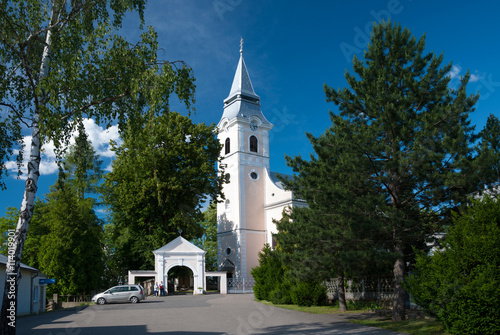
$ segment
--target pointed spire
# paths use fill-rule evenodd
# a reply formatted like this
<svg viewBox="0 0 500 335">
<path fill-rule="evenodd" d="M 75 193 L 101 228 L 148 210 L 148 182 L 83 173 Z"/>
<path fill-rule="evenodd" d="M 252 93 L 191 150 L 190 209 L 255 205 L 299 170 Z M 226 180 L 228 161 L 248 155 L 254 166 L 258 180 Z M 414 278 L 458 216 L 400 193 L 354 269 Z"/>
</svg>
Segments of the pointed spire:
<svg viewBox="0 0 500 335">
<path fill-rule="evenodd" d="M 247 96 L 253 99 L 259 99 L 258 95 L 255 92 L 247 70 L 247 68 L 242 55 L 242 42 L 240 45 L 240 57 L 239 61 L 228 98 L 226 100 L 231 98 L 239 94 L 242 95 Z"/>
</svg>

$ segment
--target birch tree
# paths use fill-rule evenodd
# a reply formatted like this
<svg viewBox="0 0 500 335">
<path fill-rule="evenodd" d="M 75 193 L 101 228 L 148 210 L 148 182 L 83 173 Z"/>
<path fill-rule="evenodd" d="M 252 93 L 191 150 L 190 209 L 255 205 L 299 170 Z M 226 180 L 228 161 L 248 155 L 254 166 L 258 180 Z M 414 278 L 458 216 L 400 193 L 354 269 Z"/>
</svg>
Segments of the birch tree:
<svg viewBox="0 0 500 335">
<path fill-rule="evenodd" d="M 32 131 L 25 188 L 15 235 L 15 241 L 9 247 L 0 327 L 2 334 L 14 334 L 15 330 L 19 275 L 19 264 L 33 211 L 39 173 L 41 147 L 45 141 L 52 140 L 59 149 L 68 139 L 78 120 L 84 117 L 94 118 L 97 123 L 109 126 L 112 122 L 118 122 L 120 129 L 124 129 L 130 110 L 141 111 L 136 108 L 138 95 L 142 97 L 142 104 L 151 106 L 153 110 L 168 111 L 169 94 L 175 93 L 191 108 L 194 86 L 191 71 L 181 63 L 172 63 L 158 60 L 156 54 L 158 47 L 156 32 L 151 28 L 142 29 L 140 40 L 133 45 L 112 31 L 119 28 L 126 11 L 137 11 L 142 22 L 146 0 L 83 0 L 73 1 L 59 0 L 1 1 L 0 8 L 0 94 L 0 132 L 8 135 L 0 141 L 1 171 L 5 171 L 5 159 L 15 154 L 14 146 L 21 141 L 21 135 L 26 131 Z M 24 151 L 21 146 L 19 153 L 21 158 Z"/>
</svg>

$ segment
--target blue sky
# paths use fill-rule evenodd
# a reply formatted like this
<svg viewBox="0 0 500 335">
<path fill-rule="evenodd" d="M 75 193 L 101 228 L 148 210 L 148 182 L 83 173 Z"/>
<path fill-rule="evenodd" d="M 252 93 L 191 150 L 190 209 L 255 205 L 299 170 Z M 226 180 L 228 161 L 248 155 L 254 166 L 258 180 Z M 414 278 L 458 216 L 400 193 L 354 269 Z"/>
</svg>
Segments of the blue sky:
<svg viewBox="0 0 500 335">
<path fill-rule="evenodd" d="M 271 169 L 278 172 L 292 173 L 285 163 L 284 155 L 309 155 L 311 148 L 304 132 L 320 135 L 329 125 L 329 109 L 337 110 L 333 104 L 325 102 L 323 83 L 336 88 L 346 87 L 345 70 L 352 72 L 351 58 L 355 54 L 361 58 L 369 40 L 369 33 L 374 20 L 389 19 L 409 28 L 417 38 L 426 33 L 426 51 L 444 55 L 444 64 L 453 61 L 451 85 L 457 85 L 459 76 L 469 71 L 473 75 L 469 88 L 470 93 L 480 92 L 481 97 L 471 118 L 478 132 L 482 129 L 489 114 L 500 116 L 500 26 L 498 19 L 500 4 L 493 1 L 438 1 L 416 0 L 330 1 L 240 0 L 183 0 L 163 1 L 149 1 L 146 11 L 146 22 L 157 30 L 161 49 L 160 58 L 168 60 L 183 60 L 193 68 L 197 86 L 195 122 L 217 123 L 222 115 L 223 101 L 229 93 L 239 56 L 240 37 L 244 39 L 244 57 L 256 93 L 260 96 L 263 113 L 275 126 L 270 135 Z M 104 130 L 89 120 L 87 126 L 91 139 L 108 166 L 112 156 L 107 145 L 108 139 L 116 139 L 116 129 Z M 25 182 L 9 177 L 6 181 L 8 189 L 0 192 L 0 215 L 9 206 L 20 207 Z M 46 150 L 39 182 L 38 197 L 48 192 L 56 177 L 56 170 L 50 150 Z M 132 14 L 125 21 L 122 31 L 132 42 L 139 37 L 138 22 Z M 174 100 L 173 109 L 182 109 Z"/>
</svg>

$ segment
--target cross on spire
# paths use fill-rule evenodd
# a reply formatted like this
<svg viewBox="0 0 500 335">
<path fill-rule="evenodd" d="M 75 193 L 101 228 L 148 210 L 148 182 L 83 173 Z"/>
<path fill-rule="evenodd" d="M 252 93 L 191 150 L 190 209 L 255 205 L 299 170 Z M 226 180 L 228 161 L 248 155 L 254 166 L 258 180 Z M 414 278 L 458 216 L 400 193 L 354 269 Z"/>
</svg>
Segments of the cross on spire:
<svg viewBox="0 0 500 335">
<path fill-rule="evenodd" d="M 242 37 L 241 36 L 240 45 L 240 54 L 242 54 L 243 50 L 243 44 L 244 42 Z"/>
</svg>

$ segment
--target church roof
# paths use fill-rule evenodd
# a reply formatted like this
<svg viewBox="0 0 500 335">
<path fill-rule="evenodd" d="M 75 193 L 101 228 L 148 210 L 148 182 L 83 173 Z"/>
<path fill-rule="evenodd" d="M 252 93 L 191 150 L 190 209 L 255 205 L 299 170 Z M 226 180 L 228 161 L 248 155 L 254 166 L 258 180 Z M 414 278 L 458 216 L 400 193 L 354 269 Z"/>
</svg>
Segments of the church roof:
<svg viewBox="0 0 500 335">
<path fill-rule="evenodd" d="M 272 124 L 266 119 L 261 110 L 260 101 L 260 97 L 255 92 L 242 54 L 242 50 L 240 50 L 240 57 L 229 95 L 224 101 L 224 111 L 222 117 L 231 120 L 235 118 L 250 119 L 250 117 L 254 116 L 260 119 L 262 125 L 272 126 Z"/>
<path fill-rule="evenodd" d="M 293 176 L 286 174 L 270 171 L 269 176 L 271 180 L 278 188 L 283 189 L 284 189 L 284 186 L 282 182 L 279 178 L 280 177 L 287 179 L 292 179 L 293 177 Z"/>
<path fill-rule="evenodd" d="M 154 254 L 173 253 L 197 253 L 202 254 L 207 252 L 188 241 L 181 236 L 178 237 L 162 247 L 158 249 L 153 251 Z"/>
</svg>

